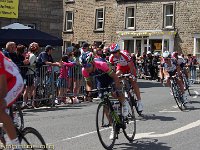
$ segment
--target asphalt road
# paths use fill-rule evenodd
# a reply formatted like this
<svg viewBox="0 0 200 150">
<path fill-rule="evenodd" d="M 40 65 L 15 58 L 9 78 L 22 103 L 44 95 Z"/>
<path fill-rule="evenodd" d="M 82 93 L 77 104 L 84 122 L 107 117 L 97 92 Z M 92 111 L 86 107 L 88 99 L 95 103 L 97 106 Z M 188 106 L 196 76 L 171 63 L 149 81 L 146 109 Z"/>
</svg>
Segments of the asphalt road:
<svg viewBox="0 0 200 150">
<path fill-rule="evenodd" d="M 196 84 L 192 86 L 192 96 L 189 97 L 192 103 L 193 108 L 185 111 L 179 111 L 173 98 L 169 93 L 169 88 L 162 86 L 159 82 L 144 80 L 138 80 L 141 91 L 142 100 L 144 104 L 144 117 L 137 117 L 137 129 L 135 139 L 131 144 L 125 138 L 123 134 L 120 134 L 113 149 L 124 150 L 131 150 L 135 149 L 142 150 L 188 150 L 200 150 L 200 98 L 198 93 L 200 93 L 200 85 Z M 45 108 L 24 110 L 25 122 L 25 126 L 30 126 L 36 128 L 43 136 L 47 144 L 57 150 L 102 150 L 104 149 L 101 144 L 96 133 L 95 120 L 96 110 L 99 102 L 98 100 L 94 102 L 61 106 L 54 108 Z"/>
</svg>

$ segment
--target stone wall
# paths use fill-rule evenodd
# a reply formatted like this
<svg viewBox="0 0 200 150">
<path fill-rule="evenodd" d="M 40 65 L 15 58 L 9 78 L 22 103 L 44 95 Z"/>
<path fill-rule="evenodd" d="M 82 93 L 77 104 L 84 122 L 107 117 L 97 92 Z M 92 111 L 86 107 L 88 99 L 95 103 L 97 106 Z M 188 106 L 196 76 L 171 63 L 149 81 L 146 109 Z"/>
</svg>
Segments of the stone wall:
<svg viewBox="0 0 200 150">
<path fill-rule="evenodd" d="M 116 31 L 125 31 L 125 22 L 124 24 L 125 10 L 126 6 L 131 5 L 136 6 L 136 29 L 132 31 L 143 30 L 163 30 L 163 4 L 170 3 L 174 3 L 175 9 L 175 26 L 174 30 L 178 32 L 175 37 L 175 50 L 183 51 L 185 53 L 192 53 L 194 48 L 194 33 L 200 33 L 200 14 L 199 16 L 200 8 L 200 1 L 196 0 L 151 0 L 129 1 L 122 1 L 118 3 L 114 0 L 75 0 L 75 3 L 65 4 L 64 6 L 64 10 L 71 10 L 75 12 L 74 17 L 74 30 L 73 34 L 63 34 L 63 39 L 66 41 L 78 42 L 79 40 L 84 41 L 91 43 L 94 41 L 102 41 L 106 40 L 109 45 L 112 42 L 117 42 L 118 40 L 116 33 Z M 104 32 L 100 33 L 94 33 L 95 17 L 95 9 L 102 6 L 106 7 L 105 8 L 105 25 Z"/>
</svg>

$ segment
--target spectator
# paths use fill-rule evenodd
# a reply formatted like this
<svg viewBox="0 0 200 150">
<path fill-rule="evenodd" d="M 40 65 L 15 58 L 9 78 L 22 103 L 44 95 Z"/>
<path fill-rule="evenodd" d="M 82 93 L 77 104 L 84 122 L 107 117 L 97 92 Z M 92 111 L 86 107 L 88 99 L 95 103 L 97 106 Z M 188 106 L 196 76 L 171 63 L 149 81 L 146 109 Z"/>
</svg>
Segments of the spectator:
<svg viewBox="0 0 200 150">
<path fill-rule="evenodd" d="M 42 73 L 46 72 L 47 71 L 48 71 L 46 67 L 41 67 L 45 65 L 54 66 L 58 66 L 58 67 L 62 66 L 62 63 L 56 62 L 54 62 L 52 56 L 51 57 L 52 52 L 54 49 L 51 45 L 47 45 L 45 48 L 45 51 L 40 53 L 36 62 L 36 72 L 37 76 L 36 83 L 37 86 L 40 81 L 41 83 L 41 77 Z"/>
<path fill-rule="evenodd" d="M 62 63 L 63 61 L 62 66 L 60 69 L 60 74 L 57 81 L 57 85 L 59 90 L 58 91 L 58 97 L 55 102 L 57 104 L 62 101 L 63 102 L 66 104 L 66 98 L 65 93 L 67 93 L 67 83 L 68 73 L 69 67 L 71 67 L 75 65 L 77 63 L 74 63 L 68 62 L 68 56 L 66 55 L 62 57 L 61 61 Z"/>
<path fill-rule="evenodd" d="M 195 82 L 196 78 L 196 65 L 198 64 L 197 60 L 195 56 L 192 56 L 192 54 L 188 54 L 188 64 L 190 72 L 190 79 L 194 80 Z"/>
<path fill-rule="evenodd" d="M 38 52 L 39 48 L 39 47 L 38 43 L 34 42 L 29 45 L 28 52 L 26 56 L 29 60 L 30 64 L 29 63 L 29 68 L 26 74 L 26 84 L 25 89 L 23 95 L 23 105 L 21 106 L 26 107 L 28 106 L 28 99 L 35 99 L 35 91 L 36 89 L 34 85 L 34 81 L 35 75 L 34 77 L 35 72 L 35 68 L 36 60 L 37 59 L 35 54 Z M 37 107 L 37 103 L 35 101 L 31 103 L 32 107 Z M 30 97 L 27 96 L 30 95 Z"/>
<path fill-rule="evenodd" d="M 15 42 L 9 42 L 6 44 L 6 48 L 7 49 L 3 50 L 4 55 L 12 60 L 18 67 L 21 66 L 29 64 L 29 63 L 28 59 L 24 59 L 23 61 L 18 58 L 16 51 L 16 46 Z"/>
<path fill-rule="evenodd" d="M 18 44 L 20 45 L 17 45 L 16 51 L 17 61 L 19 66 L 17 67 L 20 67 L 20 72 L 24 80 L 26 78 L 26 74 L 28 69 L 27 67 L 29 64 L 30 63 L 28 59 L 30 58 L 26 57 L 26 49 L 27 49 L 24 45 Z M 27 63 L 24 64 L 23 62 L 25 62 L 23 61 L 27 60 Z"/>
<path fill-rule="evenodd" d="M 87 43 L 83 43 L 82 46 L 81 50 L 81 54 L 85 53 L 89 51 L 89 44 Z"/>
</svg>

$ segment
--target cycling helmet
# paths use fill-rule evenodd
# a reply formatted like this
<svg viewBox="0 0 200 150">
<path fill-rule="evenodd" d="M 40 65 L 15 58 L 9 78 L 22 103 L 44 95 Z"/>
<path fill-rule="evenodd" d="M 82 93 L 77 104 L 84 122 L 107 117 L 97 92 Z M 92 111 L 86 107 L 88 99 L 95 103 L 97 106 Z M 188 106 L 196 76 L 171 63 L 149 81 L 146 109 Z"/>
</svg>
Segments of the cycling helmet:
<svg viewBox="0 0 200 150">
<path fill-rule="evenodd" d="M 147 54 L 151 54 L 151 51 L 147 51 Z"/>
<path fill-rule="evenodd" d="M 168 58 L 170 55 L 169 51 L 164 51 L 162 56 L 164 57 L 162 58 Z"/>
<path fill-rule="evenodd" d="M 110 47 L 110 53 L 114 53 L 120 51 L 120 48 L 118 44 L 112 44 Z"/>
<path fill-rule="evenodd" d="M 81 65 L 83 66 L 89 63 L 93 62 L 94 58 L 94 56 L 92 52 L 86 52 L 88 53 L 84 53 L 80 56 L 79 60 Z"/>
<path fill-rule="evenodd" d="M 172 58 L 173 56 L 174 58 L 178 56 L 178 52 L 173 52 L 172 54 Z"/>
</svg>

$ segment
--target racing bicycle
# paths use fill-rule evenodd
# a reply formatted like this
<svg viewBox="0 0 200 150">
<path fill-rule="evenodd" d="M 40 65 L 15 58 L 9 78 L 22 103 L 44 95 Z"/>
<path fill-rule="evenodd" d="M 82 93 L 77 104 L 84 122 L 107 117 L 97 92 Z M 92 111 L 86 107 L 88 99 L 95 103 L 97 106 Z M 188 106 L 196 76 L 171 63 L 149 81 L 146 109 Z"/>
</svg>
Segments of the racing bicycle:
<svg viewBox="0 0 200 150">
<path fill-rule="evenodd" d="M 122 112 L 122 105 L 120 104 L 118 108 L 119 109 L 116 109 L 114 101 L 111 101 L 109 97 L 109 93 L 115 90 L 111 87 L 105 87 L 107 88 L 103 88 L 95 89 L 88 92 L 96 93 L 98 92 L 100 96 L 101 101 L 98 106 L 96 116 L 96 127 L 98 136 L 101 143 L 105 149 L 110 150 L 112 149 L 116 140 L 121 132 L 123 132 L 125 136 L 130 142 L 134 139 L 136 131 L 136 121 L 133 108 L 129 113 L 127 117 L 123 117 Z M 113 134 L 113 138 L 110 138 L 110 133 L 112 132 Z"/>
</svg>

